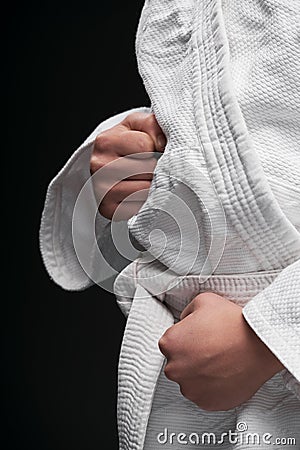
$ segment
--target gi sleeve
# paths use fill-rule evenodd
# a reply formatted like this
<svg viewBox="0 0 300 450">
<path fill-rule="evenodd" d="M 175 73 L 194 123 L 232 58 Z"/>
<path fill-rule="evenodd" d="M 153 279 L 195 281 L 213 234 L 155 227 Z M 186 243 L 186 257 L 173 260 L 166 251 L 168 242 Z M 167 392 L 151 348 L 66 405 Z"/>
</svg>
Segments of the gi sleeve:
<svg viewBox="0 0 300 450">
<path fill-rule="evenodd" d="M 287 386 L 290 389 L 300 398 L 300 259 L 283 270 L 273 283 L 253 298 L 243 309 L 243 315 L 248 323 L 260 338 L 276 356 L 286 368 L 282 375 Z"/>
<path fill-rule="evenodd" d="M 91 232 L 90 222 L 92 212 L 98 210 L 91 183 L 86 183 L 90 177 L 90 158 L 95 139 L 99 133 L 108 129 L 119 123 L 128 115 L 133 112 L 150 112 L 149 108 L 143 107 L 129 110 L 114 116 L 101 123 L 75 152 L 55 178 L 51 182 L 48 188 L 41 220 L 40 231 L 40 248 L 44 264 L 51 278 L 64 289 L 71 290 L 82 290 L 93 284 L 89 271 L 83 268 L 77 256 L 72 233 L 74 208 L 79 194 L 85 185 L 85 197 L 79 209 L 77 208 L 77 221 L 79 221 L 82 232 L 82 247 L 86 255 L 87 263 L 93 272 L 93 263 L 97 246 L 104 251 L 106 261 L 119 271 L 129 263 L 126 259 L 121 257 L 115 250 L 110 233 L 110 221 L 102 216 L 97 211 L 93 232 L 97 236 L 88 236 Z M 102 280 L 106 273 L 102 273 Z M 104 272 L 107 267 L 103 267 Z"/>
</svg>

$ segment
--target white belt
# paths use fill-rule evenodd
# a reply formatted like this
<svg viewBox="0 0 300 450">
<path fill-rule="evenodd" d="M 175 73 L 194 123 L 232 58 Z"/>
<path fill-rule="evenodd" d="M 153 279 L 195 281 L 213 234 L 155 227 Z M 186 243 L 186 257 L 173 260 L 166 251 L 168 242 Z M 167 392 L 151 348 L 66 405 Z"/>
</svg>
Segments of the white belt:
<svg viewBox="0 0 300 450">
<path fill-rule="evenodd" d="M 156 383 L 164 361 L 164 356 L 159 352 L 158 341 L 162 335 L 174 322 L 174 318 L 171 312 L 161 302 L 150 295 L 142 286 L 138 285 L 136 289 L 125 330 L 120 355 L 118 377 L 118 422 L 120 450 L 131 449 L 139 450 L 143 448 L 144 441 Z"/>
<path fill-rule="evenodd" d="M 280 271 L 275 271 L 250 274 L 213 276 L 204 282 L 196 276 L 188 276 L 180 280 L 178 284 L 162 294 L 159 300 L 150 293 L 151 285 L 146 283 L 147 289 L 140 284 L 145 278 L 140 279 L 137 275 L 137 263 L 135 262 L 123 271 L 127 274 L 122 280 L 122 272 L 116 285 L 116 294 L 121 307 L 125 312 L 129 313 L 123 339 L 120 355 L 118 377 L 118 425 L 120 450 L 143 450 L 144 442 L 156 384 L 165 359 L 158 348 L 158 341 L 167 328 L 173 325 L 180 312 L 197 293 L 208 291 L 213 291 L 243 305 L 275 279 Z M 122 300 L 125 306 L 122 307 Z M 132 277 L 130 282 L 130 273 Z"/>
</svg>

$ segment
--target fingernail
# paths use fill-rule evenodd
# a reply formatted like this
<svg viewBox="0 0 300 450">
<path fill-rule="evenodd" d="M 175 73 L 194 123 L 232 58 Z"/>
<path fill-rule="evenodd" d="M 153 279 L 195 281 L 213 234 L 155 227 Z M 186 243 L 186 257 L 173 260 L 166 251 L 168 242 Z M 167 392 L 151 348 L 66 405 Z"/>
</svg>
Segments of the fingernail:
<svg viewBox="0 0 300 450">
<path fill-rule="evenodd" d="M 160 135 L 158 135 L 157 139 L 158 149 L 163 150 L 165 147 L 166 143 L 166 139 L 164 135 L 162 134 Z"/>
</svg>

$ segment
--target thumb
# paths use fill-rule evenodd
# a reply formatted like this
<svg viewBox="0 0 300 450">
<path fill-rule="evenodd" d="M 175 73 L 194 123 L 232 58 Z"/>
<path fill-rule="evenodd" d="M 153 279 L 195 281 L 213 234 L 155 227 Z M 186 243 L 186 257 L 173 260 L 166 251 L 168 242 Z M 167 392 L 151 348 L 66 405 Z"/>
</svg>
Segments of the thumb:
<svg viewBox="0 0 300 450">
<path fill-rule="evenodd" d="M 156 151 L 163 152 L 167 142 L 166 138 L 155 117 L 154 113 L 135 112 L 130 114 L 123 120 L 122 124 L 131 130 L 143 132 L 147 133 L 152 139 L 155 145 Z"/>
<path fill-rule="evenodd" d="M 180 320 L 182 320 L 188 316 L 189 315 L 193 313 L 197 307 L 197 305 L 192 301 L 184 308 L 180 315 Z"/>
<path fill-rule="evenodd" d="M 182 320 L 186 317 L 194 312 L 200 308 L 207 307 L 207 306 L 215 308 L 215 307 L 219 307 L 229 302 L 231 302 L 226 298 L 221 296 L 213 292 L 205 292 L 200 294 L 199 294 L 185 307 L 180 316 L 180 320 Z"/>
</svg>

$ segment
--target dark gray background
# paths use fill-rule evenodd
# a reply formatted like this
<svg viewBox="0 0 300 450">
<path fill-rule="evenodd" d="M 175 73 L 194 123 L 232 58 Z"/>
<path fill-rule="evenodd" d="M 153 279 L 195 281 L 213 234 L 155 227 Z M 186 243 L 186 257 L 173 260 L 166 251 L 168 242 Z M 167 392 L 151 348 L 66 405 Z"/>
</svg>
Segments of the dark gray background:
<svg viewBox="0 0 300 450">
<path fill-rule="evenodd" d="M 125 321 L 115 302 L 114 297 L 97 287 L 77 293 L 65 292 L 50 280 L 42 264 L 38 244 L 38 233 L 40 217 L 47 185 L 68 158 L 100 121 L 117 112 L 149 103 L 137 70 L 134 49 L 135 33 L 143 1 L 122 2 L 110 0 L 105 7 L 99 2 L 66 5 L 58 2 L 42 2 L 38 5 L 25 3 L 19 7 L 15 2 L 3 19 L 2 29 L 4 49 L 3 83 L 5 126 L 4 133 L 8 139 L 2 141 L 3 174 L 5 196 L 11 214 L 4 214 L 4 232 L 2 242 L 2 256 L 8 270 L 2 282 L 9 287 L 9 297 L 3 297 L 2 320 L 2 363 L 4 410 L 1 437 L 3 449 L 71 450 L 117 449 L 116 418 L 115 420 L 117 362 Z"/>
</svg>

